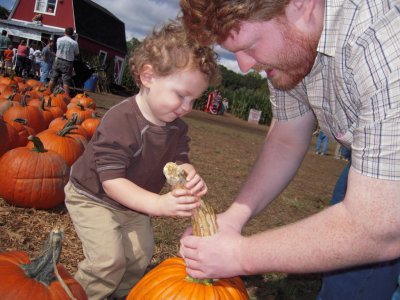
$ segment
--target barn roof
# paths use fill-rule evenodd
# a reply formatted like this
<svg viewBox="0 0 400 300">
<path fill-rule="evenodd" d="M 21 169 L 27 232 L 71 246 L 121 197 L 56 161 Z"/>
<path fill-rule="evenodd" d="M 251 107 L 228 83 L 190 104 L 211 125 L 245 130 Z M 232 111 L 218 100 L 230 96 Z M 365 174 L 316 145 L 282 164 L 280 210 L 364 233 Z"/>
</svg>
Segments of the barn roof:
<svg viewBox="0 0 400 300">
<path fill-rule="evenodd" d="M 73 0 L 73 7 L 75 23 L 75 30 L 78 35 L 107 46 L 126 54 L 127 50 L 125 32 L 125 24 L 105 8 L 89 0 Z"/>
</svg>

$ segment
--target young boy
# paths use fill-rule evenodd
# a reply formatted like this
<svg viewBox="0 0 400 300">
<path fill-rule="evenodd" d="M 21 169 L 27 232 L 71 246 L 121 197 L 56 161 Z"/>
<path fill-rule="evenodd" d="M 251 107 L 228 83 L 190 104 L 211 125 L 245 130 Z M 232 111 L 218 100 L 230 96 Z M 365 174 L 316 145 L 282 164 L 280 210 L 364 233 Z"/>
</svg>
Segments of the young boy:
<svg viewBox="0 0 400 300">
<path fill-rule="evenodd" d="M 215 54 L 210 48 L 201 46 L 196 42 L 188 39 L 182 26 L 176 22 L 170 22 L 160 29 L 155 31 L 141 43 L 130 59 L 131 74 L 140 88 L 139 93 L 113 107 L 105 114 L 99 127 L 83 154 L 72 167 L 70 181 L 66 187 L 66 204 L 77 233 L 82 242 L 85 260 L 80 263 L 75 277 L 81 284 L 91 300 L 124 297 L 144 273 L 152 256 L 153 248 L 153 236 L 149 216 L 175 216 L 188 217 L 199 204 L 197 199 L 208 191 L 204 182 L 189 162 L 189 139 L 187 135 L 188 127 L 180 118 L 191 111 L 194 101 L 205 91 L 209 84 L 215 84 L 219 79 L 219 69 L 215 59 Z M 166 181 L 162 171 L 165 164 L 170 161 L 175 161 L 188 173 L 186 190 L 175 190 L 166 194 L 158 195 Z"/>
</svg>

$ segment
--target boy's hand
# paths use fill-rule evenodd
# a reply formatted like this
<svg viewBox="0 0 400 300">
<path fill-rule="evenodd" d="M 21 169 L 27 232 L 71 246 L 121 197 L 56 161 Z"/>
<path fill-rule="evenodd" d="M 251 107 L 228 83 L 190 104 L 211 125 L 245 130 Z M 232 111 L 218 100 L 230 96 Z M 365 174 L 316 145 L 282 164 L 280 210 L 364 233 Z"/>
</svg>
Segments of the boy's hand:
<svg viewBox="0 0 400 300">
<path fill-rule="evenodd" d="M 187 175 L 186 180 L 187 180 L 186 187 L 192 194 L 198 197 L 202 197 L 203 196 L 207 193 L 208 189 L 205 182 L 204 181 L 196 171 L 192 165 L 190 164 L 183 164 L 179 166 L 185 171 Z"/>
<path fill-rule="evenodd" d="M 200 201 L 201 201 L 198 197 L 193 195 L 189 190 L 180 189 L 176 189 L 166 194 L 161 195 L 158 202 L 160 214 L 162 216 L 175 216 L 188 217 L 193 215 L 195 209 L 200 206 Z"/>
</svg>

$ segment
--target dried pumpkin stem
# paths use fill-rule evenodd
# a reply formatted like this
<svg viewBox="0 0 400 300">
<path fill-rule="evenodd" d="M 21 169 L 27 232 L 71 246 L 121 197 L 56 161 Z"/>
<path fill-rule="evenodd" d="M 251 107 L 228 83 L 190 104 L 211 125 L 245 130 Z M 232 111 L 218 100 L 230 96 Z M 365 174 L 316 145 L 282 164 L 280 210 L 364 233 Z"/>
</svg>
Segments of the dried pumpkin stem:
<svg viewBox="0 0 400 300">
<path fill-rule="evenodd" d="M 200 199 L 201 205 L 196 209 L 194 214 L 192 217 L 192 225 L 193 235 L 203 237 L 210 236 L 218 232 L 218 227 L 215 213 L 211 205 L 204 200 Z M 175 163 L 170 162 L 165 165 L 163 172 L 167 179 L 168 184 L 170 184 L 172 189 L 186 189 L 185 185 L 187 181 L 186 180 L 187 175 L 184 170 Z M 197 279 L 187 276 L 187 280 L 192 282 L 196 282 L 208 285 L 212 284 L 213 279 Z"/>
<path fill-rule="evenodd" d="M 56 228 L 51 231 L 50 236 L 43 251 L 42 255 L 34 259 L 32 259 L 31 263 L 21 265 L 21 267 L 24 271 L 27 277 L 37 280 L 48 286 L 56 279 L 58 280 L 65 291 L 72 300 L 76 300 L 69 288 L 59 274 L 57 267 L 61 252 L 61 244 L 63 233 L 63 231 L 57 228 Z"/>
<path fill-rule="evenodd" d="M 193 235 L 203 237 L 212 235 L 218 232 L 218 226 L 216 220 L 216 216 L 214 211 L 212 207 L 204 200 L 200 199 L 201 205 L 196 210 L 192 218 Z M 187 181 L 186 180 L 187 175 L 184 170 L 175 163 L 168 162 L 165 166 L 163 171 L 167 179 L 167 182 L 171 185 L 172 189 L 186 189 L 185 185 Z"/>
</svg>

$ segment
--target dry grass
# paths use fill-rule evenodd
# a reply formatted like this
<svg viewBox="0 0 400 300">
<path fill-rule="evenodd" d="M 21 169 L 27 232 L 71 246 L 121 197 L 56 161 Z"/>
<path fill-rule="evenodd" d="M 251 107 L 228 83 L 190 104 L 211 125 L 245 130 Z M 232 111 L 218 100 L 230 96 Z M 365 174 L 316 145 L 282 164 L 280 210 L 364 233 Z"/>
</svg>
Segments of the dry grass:
<svg viewBox="0 0 400 300">
<path fill-rule="evenodd" d="M 190 124 L 191 146 L 191 158 L 198 171 L 205 179 L 209 188 L 207 199 L 218 213 L 228 207 L 236 194 L 254 162 L 267 131 L 267 127 L 248 123 L 229 116 L 213 116 L 196 110 L 184 119 Z M 310 151 L 293 181 L 274 203 L 247 224 L 244 230 L 245 235 L 293 222 L 323 209 L 328 203 L 333 186 L 345 162 L 334 160 L 332 156 L 324 157 L 314 155 L 311 147 Z M 34 256 L 39 253 L 41 245 L 47 238 L 49 231 L 56 225 L 63 227 L 65 231 L 65 236 L 61 261 L 73 275 L 76 270 L 77 264 L 83 257 L 79 240 L 76 235 L 67 212 L 63 205 L 51 210 L 43 211 L 11 207 L 0 198 L 0 251 L 23 250 Z M 320 287 L 320 278 L 319 274 L 307 275 L 268 274 L 243 278 L 245 282 L 252 299 L 314 299 Z M 189 220 L 177 218 L 153 218 L 156 248 L 150 269 L 166 258 L 177 254 L 180 235 L 189 224 Z M 98 110 L 101 114 L 110 106 L 122 99 L 117 96 L 91 94 L 98 104 Z M 333 153 L 334 145 L 330 145 L 330 153 Z"/>
</svg>

